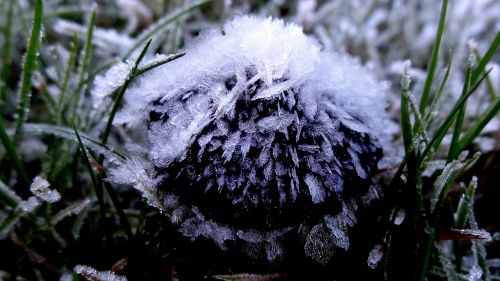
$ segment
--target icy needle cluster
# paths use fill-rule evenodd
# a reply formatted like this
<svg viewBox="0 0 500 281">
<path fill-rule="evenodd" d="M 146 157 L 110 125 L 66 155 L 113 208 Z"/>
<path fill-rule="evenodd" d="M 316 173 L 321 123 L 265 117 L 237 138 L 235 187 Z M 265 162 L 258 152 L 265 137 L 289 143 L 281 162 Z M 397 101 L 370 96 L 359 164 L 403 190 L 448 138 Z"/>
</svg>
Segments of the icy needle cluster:
<svg viewBox="0 0 500 281">
<path fill-rule="evenodd" d="M 201 236 L 211 239 L 222 248 L 238 249 L 253 257 L 264 257 L 271 261 L 281 260 L 290 248 L 299 246 L 306 255 L 321 263 L 327 262 L 337 250 L 349 248 L 349 230 L 356 222 L 356 209 L 377 196 L 372 178 L 382 155 L 378 134 L 384 124 L 385 88 L 369 71 L 352 58 L 337 54 L 321 52 L 316 43 L 305 35 L 299 27 L 279 20 L 241 17 L 226 24 L 221 32 L 207 33 L 187 50 L 186 56 L 149 72 L 138 80 L 125 94 L 125 105 L 116 122 L 126 124 L 130 130 L 143 135 L 147 150 L 148 174 L 160 177 L 154 188 L 164 199 L 161 204 L 170 212 L 172 221 L 183 235 L 193 239 Z"/>
</svg>

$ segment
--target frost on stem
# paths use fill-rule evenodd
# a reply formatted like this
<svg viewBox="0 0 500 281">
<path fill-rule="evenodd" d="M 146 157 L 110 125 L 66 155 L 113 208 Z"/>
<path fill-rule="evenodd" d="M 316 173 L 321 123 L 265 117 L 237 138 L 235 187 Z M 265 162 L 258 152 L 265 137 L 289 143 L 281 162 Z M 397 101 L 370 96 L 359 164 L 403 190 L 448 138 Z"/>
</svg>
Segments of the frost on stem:
<svg viewBox="0 0 500 281">
<path fill-rule="evenodd" d="M 348 231 L 356 222 L 356 209 L 377 197 L 377 192 L 372 178 L 382 154 L 379 142 L 384 122 L 385 86 L 377 81 L 372 73 L 350 57 L 332 53 L 321 53 L 316 43 L 304 35 L 298 26 L 285 24 L 280 20 L 242 17 L 225 24 L 223 31 L 204 34 L 195 45 L 188 49 L 185 57 L 155 69 L 138 78 L 125 95 L 125 105 L 115 120 L 119 124 L 125 124 L 134 135 L 144 135 L 149 175 L 158 175 L 153 188 L 163 199 L 162 208 L 168 210 L 172 221 L 183 235 L 193 239 L 200 237 L 211 239 L 222 248 L 234 248 L 256 257 L 264 257 L 271 261 L 279 261 L 288 251 L 285 241 L 302 241 L 304 255 L 325 264 L 338 249 L 347 250 L 350 244 Z M 127 181 L 129 173 L 124 171 L 112 173 L 116 182 Z M 158 198 L 151 198 L 151 186 L 144 196 L 156 203 Z M 131 165 L 123 165 L 122 169 L 129 169 Z"/>
</svg>

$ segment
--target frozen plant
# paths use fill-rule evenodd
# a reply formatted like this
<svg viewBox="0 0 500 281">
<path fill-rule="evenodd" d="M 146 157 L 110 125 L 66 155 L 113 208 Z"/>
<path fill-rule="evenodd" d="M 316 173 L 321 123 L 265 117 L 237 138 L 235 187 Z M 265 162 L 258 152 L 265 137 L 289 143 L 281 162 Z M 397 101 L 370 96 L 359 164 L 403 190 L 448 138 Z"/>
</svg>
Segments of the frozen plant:
<svg viewBox="0 0 500 281">
<path fill-rule="evenodd" d="M 380 143 L 384 136 L 386 86 L 378 81 L 369 69 L 362 66 L 353 58 L 329 52 L 321 52 L 320 47 L 303 33 L 300 27 L 269 18 L 239 17 L 225 24 L 223 30 L 206 33 L 188 50 L 185 57 L 155 69 L 138 78 L 125 95 L 125 105 L 115 120 L 117 124 L 125 124 L 134 135 L 144 136 L 143 144 L 147 149 L 145 167 L 156 192 L 163 200 L 161 209 L 169 211 L 171 220 L 183 235 L 192 239 L 203 237 L 212 240 L 223 249 L 235 249 L 257 258 L 261 257 L 273 262 L 281 260 L 290 249 L 287 242 L 300 241 L 305 255 L 320 263 L 327 263 L 337 251 L 347 250 L 350 244 L 349 231 L 356 223 L 356 210 L 378 196 L 373 177 L 383 153 Z M 123 165 L 112 173 L 114 182 L 129 182 L 129 165 Z M 142 188 L 150 202 L 159 202 L 149 188 Z"/>
<path fill-rule="evenodd" d="M 128 279 L 124 277 L 117 275 L 110 271 L 98 271 L 95 269 L 89 266 L 83 265 L 78 265 L 72 270 L 78 274 L 83 276 L 88 280 L 110 281 L 125 281 Z"/>
<path fill-rule="evenodd" d="M 43 201 L 45 201 L 49 203 L 54 203 L 60 200 L 62 198 L 61 197 L 60 193 L 56 190 L 49 189 L 50 184 L 47 180 L 39 176 L 38 176 L 34 178 L 32 183 L 30 187 L 30 191 L 37 197 Z"/>
</svg>

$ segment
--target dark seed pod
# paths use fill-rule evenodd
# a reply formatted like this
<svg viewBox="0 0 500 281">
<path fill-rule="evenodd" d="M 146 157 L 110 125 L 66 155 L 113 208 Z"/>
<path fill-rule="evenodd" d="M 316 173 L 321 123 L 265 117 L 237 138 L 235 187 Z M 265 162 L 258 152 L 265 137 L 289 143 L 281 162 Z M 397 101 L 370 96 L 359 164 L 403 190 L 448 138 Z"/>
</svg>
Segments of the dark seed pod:
<svg viewBox="0 0 500 281">
<path fill-rule="evenodd" d="M 119 118 L 133 129 L 145 130 L 147 150 L 148 173 L 158 175 L 153 188 L 162 197 L 155 205 L 168 212 L 182 234 L 193 239 L 200 237 L 211 239 L 222 248 L 241 251 L 253 257 L 265 257 L 270 261 L 278 261 L 288 250 L 286 240 L 302 241 L 303 253 L 321 263 L 327 262 L 336 250 L 349 248 L 349 230 L 356 222 L 356 209 L 377 197 L 373 177 L 382 154 L 377 131 L 383 126 L 385 88 L 364 68 L 351 58 L 329 53 L 324 54 L 294 25 L 285 26 L 281 21 L 244 17 L 226 24 L 223 34 L 208 36 L 187 52 L 185 57 L 159 68 L 144 76 L 126 95 L 126 105 Z"/>
</svg>

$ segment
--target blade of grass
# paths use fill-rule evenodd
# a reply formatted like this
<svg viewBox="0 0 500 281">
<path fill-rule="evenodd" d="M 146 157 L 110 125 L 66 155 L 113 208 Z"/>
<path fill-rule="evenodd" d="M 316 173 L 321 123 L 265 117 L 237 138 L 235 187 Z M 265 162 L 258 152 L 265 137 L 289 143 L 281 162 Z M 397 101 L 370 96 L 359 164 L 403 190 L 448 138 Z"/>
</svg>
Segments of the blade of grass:
<svg viewBox="0 0 500 281">
<path fill-rule="evenodd" d="M 442 189 L 440 189 L 439 194 L 435 194 L 437 200 L 432 211 L 429 221 L 428 225 L 430 229 L 428 234 L 422 267 L 420 278 L 421 281 L 425 281 L 428 270 L 431 258 L 432 251 L 436 236 L 436 231 L 439 214 L 444 201 L 448 193 L 450 187 L 454 182 L 457 176 L 462 173 L 469 168 L 479 159 L 480 153 L 476 153 L 474 156 L 464 162 L 461 167 L 451 168 L 448 176 L 442 180 L 446 180 L 443 184 Z M 447 165 L 458 165 L 453 162 Z"/>
<path fill-rule="evenodd" d="M 144 57 L 151 43 L 152 39 L 149 39 L 141 52 L 134 63 L 126 79 L 123 84 L 119 89 L 118 94 L 115 100 L 107 122 L 102 138 L 102 144 L 106 144 L 109 136 L 114 118 L 119 107 L 124 94 L 129 85 L 133 79 L 139 75 L 144 73 L 156 67 L 169 62 L 183 56 L 186 53 L 181 53 L 170 55 L 159 61 L 151 63 L 141 68 L 138 67 L 140 63 Z"/>
<path fill-rule="evenodd" d="M 128 86 L 133 79 L 137 73 L 138 66 L 144 57 L 151 43 L 152 39 L 149 39 L 141 52 L 137 58 L 128 75 L 125 81 L 121 87 L 114 103 L 103 134 L 102 139 L 102 143 L 104 146 L 107 142 L 111 129 L 114 118 L 119 107 L 124 94 Z"/>
<path fill-rule="evenodd" d="M 0 200 L 1 200 L 9 206 L 14 209 L 16 208 L 21 200 L 11 189 L 2 182 L 0 180 Z"/>
<path fill-rule="evenodd" d="M 80 97 L 83 93 L 85 89 L 85 84 L 88 83 L 89 68 L 92 55 L 92 44 L 96 18 L 96 10 L 95 6 L 92 10 L 90 18 L 87 29 L 86 37 L 83 54 L 80 60 L 79 79 L 78 78 L 77 88 L 74 92 L 69 106 L 71 111 L 71 118 L 75 119 L 76 117 L 77 109 L 80 101 Z"/>
<path fill-rule="evenodd" d="M 419 280 L 421 281 L 425 281 L 426 279 L 427 273 L 429 269 L 429 266 L 432 252 L 436 235 L 435 229 L 430 229 L 428 235 L 427 240 L 428 238 L 427 243 L 425 247 L 423 259 L 421 272 Z"/>
<path fill-rule="evenodd" d="M 430 206 L 431 216 L 431 225 L 437 221 L 437 216 L 445 198 L 448 193 L 449 187 L 453 184 L 456 177 L 464 171 L 468 169 L 473 164 L 479 159 L 480 153 L 476 153 L 474 156 L 462 163 L 458 159 L 450 163 L 444 168 L 442 173 L 436 180 L 433 188 L 431 202 Z"/>
<path fill-rule="evenodd" d="M 457 115 L 460 108 L 464 105 L 467 100 L 477 89 L 481 83 L 485 78 L 491 70 L 491 69 L 477 81 L 473 87 L 471 87 L 467 93 L 459 98 L 459 99 L 455 104 L 450 113 L 445 120 L 441 125 L 433 137 L 420 156 L 417 160 L 417 167 L 421 167 L 423 163 L 428 156 L 431 151 L 435 151 L 442 141 L 446 133 L 451 126 Z"/>
<path fill-rule="evenodd" d="M 31 184 L 29 178 L 19 157 L 17 153 L 14 145 L 6 130 L 6 129 L 2 120 L 4 118 L 0 118 L 0 139 L 2 142 L 12 165 L 16 171 L 22 184 L 28 189 Z"/>
<path fill-rule="evenodd" d="M 427 130 L 430 125 L 431 125 L 432 121 L 432 116 L 438 104 L 438 102 L 444 91 L 444 88 L 448 80 L 451 68 L 452 60 L 452 58 L 451 51 L 449 51 L 448 59 L 448 63 L 444 74 L 439 84 L 438 90 L 437 90 L 427 113 L 423 118 L 424 120 L 424 124 L 422 124 L 422 130 Z"/>
<path fill-rule="evenodd" d="M 415 122 L 421 124 L 422 120 L 416 104 L 410 92 L 409 87 L 411 81 L 409 75 L 409 63 L 407 63 L 401 80 L 402 94 L 401 102 L 403 138 L 405 147 L 405 156 L 408 155 L 407 170 L 407 182 L 406 184 L 408 189 L 414 191 L 417 199 L 416 204 L 417 210 L 424 210 L 422 188 L 420 181 L 417 177 L 417 173 L 418 169 L 415 165 L 415 161 L 417 154 L 414 148 L 418 145 L 418 141 L 421 137 L 427 142 L 427 136 L 424 130 L 419 130 L 417 133 L 412 131 L 410 116 L 410 108 L 413 110 Z"/>
<path fill-rule="evenodd" d="M 151 63 L 146 64 L 138 68 L 136 72 L 135 76 L 138 76 L 157 67 L 183 56 L 187 53 L 184 52 L 180 52 L 178 53 L 169 55 L 159 60 L 156 60 Z"/>
<path fill-rule="evenodd" d="M 56 136 L 70 140 L 74 141 L 78 143 L 76 136 L 75 138 L 74 130 L 66 127 L 50 125 L 42 124 L 38 124 L 26 123 L 23 130 L 25 134 L 38 136 L 47 134 Z M 92 150 L 105 155 L 109 160 L 118 161 L 124 161 L 125 159 L 124 155 L 115 149 L 106 145 L 102 145 L 101 141 L 97 140 L 90 136 L 80 133 L 79 134 L 84 145 Z"/>
<path fill-rule="evenodd" d="M 436 34 L 432 51 L 432 54 L 428 66 L 428 70 L 420 102 L 419 108 L 421 115 L 425 115 L 425 110 L 428 104 L 428 101 L 430 94 L 433 82 L 438 61 L 439 50 L 445 23 L 447 8 L 448 0 L 443 0 L 442 4 L 437 33 Z"/>
<path fill-rule="evenodd" d="M 453 218 L 453 227 L 456 229 L 464 229 L 467 217 L 472 207 L 472 203 L 474 194 L 477 187 L 477 177 L 473 176 L 467 188 L 463 182 L 460 183 L 461 191 L 462 194 L 458 204 L 457 209 L 454 213 Z M 462 269 L 462 259 L 463 257 L 460 251 L 460 243 L 457 241 L 453 241 L 453 246 L 455 258 L 455 265 L 458 271 Z"/>
<path fill-rule="evenodd" d="M 12 33 L 13 19 L 12 21 L 13 14 L 14 0 L 9 0 L 5 2 L 6 7 L 6 11 L 5 26 L 3 32 L 3 38 L 4 42 L 2 50 L 2 62 L 1 79 L 2 83 L 0 83 L 0 117 L 2 119 L 5 108 L 5 104 L 7 97 L 7 90 L 8 88 L 11 64 Z"/>
<path fill-rule="evenodd" d="M 40 94 L 41 97 L 45 104 L 46 104 L 48 113 L 49 115 L 49 120 L 53 123 L 54 123 L 57 117 L 57 114 L 55 110 L 57 107 L 56 101 L 54 99 L 51 95 L 51 94 L 46 91 L 41 91 Z"/>
<path fill-rule="evenodd" d="M 123 209 L 116 193 L 109 182 L 103 181 L 101 180 L 102 184 L 103 183 L 106 190 L 117 212 L 122 228 L 125 230 L 128 240 L 131 241 L 135 238 L 131 230 L 131 225 Z M 104 179 L 105 175 L 103 175 Z"/>
<path fill-rule="evenodd" d="M 487 92 L 489 96 L 491 99 L 495 99 L 497 95 L 496 96 L 496 91 L 492 81 L 489 76 L 487 76 L 486 81 Z M 479 61 L 482 61 L 483 59 L 476 47 L 472 48 L 472 51 Z M 484 70 L 483 73 L 484 75 Z"/>
<path fill-rule="evenodd" d="M 409 74 L 409 61 L 405 67 L 401 81 L 401 88 L 402 86 L 401 95 L 401 123 L 403 139 L 406 154 L 409 154 L 412 146 L 413 146 L 413 141 L 411 121 L 411 116 L 409 106 L 410 101 L 409 98 L 410 92 L 409 88 L 411 81 Z"/>
<path fill-rule="evenodd" d="M 85 219 L 88 215 L 90 209 L 93 204 L 92 200 L 88 205 L 83 208 L 77 215 L 77 216 L 71 228 L 71 233 L 73 237 L 74 241 L 79 239 L 81 230 L 85 222 Z"/>
<path fill-rule="evenodd" d="M 75 66 L 78 49 L 77 40 L 77 36 L 75 35 L 72 42 L 71 47 L 70 55 L 68 59 L 63 78 L 63 81 L 60 89 L 59 100 L 57 106 L 57 123 L 60 124 L 63 119 L 63 112 L 64 106 L 66 102 L 66 96 L 68 92 L 70 79 L 72 75 L 71 75 Z"/>
<path fill-rule="evenodd" d="M 138 36 L 135 41 L 132 47 L 124 54 L 123 58 L 125 59 L 130 57 L 134 52 L 136 50 L 153 36 L 157 33 L 163 30 L 166 26 L 175 21 L 180 17 L 201 6 L 212 1 L 213 0 L 201 0 L 199 1 L 195 1 L 186 7 L 180 8 L 177 9 L 163 17 L 157 20 L 157 23 L 152 26 Z"/>
<path fill-rule="evenodd" d="M 463 193 L 460 199 L 454 218 L 454 228 L 461 229 L 465 228 L 465 225 L 467 218 L 468 213 L 472 206 L 472 203 L 474 198 L 474 194 L 477 187 L 477 177 L 474 176 L 467 187 L 461 183 L 462 187 Z"/>
<path fill-rule="evenodd" d="M 493 103 L 473 126 L 467 131 L 458 144 L 457 153 L 459 153 L 472 143 L 474 140 L 480 133 L 484 128 L 497 114 L 500 110 L 500 97 L 497 97 Z"/>
<path fill-rule="evenodd" d="M 19 101 L 17 111 L 17 119 L 14 136 L 14 140 L 16 142 L 20 139 L 22 130 L 23 123 L 26 121 L 31 99 L 31 79 L 36 68 L 41 38 L 43 10 L 43 4 L 41 0 L 36 0 L 35 4 L 32 28 L 26 53 L 23 66 L 21 82 L 19 93 Z"/>
<path fill-rule="evenodd" d="M 459 152 L 460 152 L 458 142 L 459 144 L 459 140 L 463 127 L 463 123 L 465 116 L 465 112 L 467 104 L 466 100 L 460 108 L 457 114 L 454 131 L 452 137 L 447 158 L 448 163 L 457 157 Z M 470 80 L 472 68 L 470 60 L 467 65 L 464 83 L 462 91 L 461 96 L 465 95 L 468 91 L 470 87 Z"/>
<path fill-rule="evenodd" d="M 128 75 L 122 86 L 120 88 L 118 94 L 114 103 L 103 134 L 101 144 L 106 145 L 108 139 L 110 134 L 113 121 L 115 115 L 121 103 L 121 101 L 126 90 L 131 81 L 136 77 L 138 69 L 140 63 L 144 57 L 151 43 L 152 39 L 149 39 L 141 52 L 137 58 Z M 116 194 L 110 184 L 106 182 L 103 182 L 102 178 L 99 178 L 98 184 L 101 191 L 104 183 L 107 192 L 110 197 L 115 208 L 119 216 L 121 225 L 125 230 L 130 242 L 133 238 L 133 235 L 131 229 L 130 223 L 126 217 Z M 105 155 L 101 154 L 99 158 L 99 164 L 102 164 Z"/>
<path fill-rule="evenodd" d="M 57 213 L 51 218 L 50 223 L 53 227 L 54 226 L 67 217 L 71 216 L 78 215 L 82 210 L 90 205 L 92 201 L 89 198 L 75 202 L 71 204 L 67 207 Z"/>
<path fill-rule="evenodd" d="M 487 65 L 490 61 L 491 60 L 500 44 L 500 32 L 497 32 L 497 34 L 494 40 L 485 54 L 479 62 L 477 66 L 472 73 L 471 78 L 471 84 L 477 83 L 476 82 L 485 71 Z"/>
<path fill-rule="evenodd" d="M 465 134 L 458 144 L 457 153 L 461 151 L 471 144 L 484 128 L 496 115 L 500 109 L 500 97 L 496 96 L 494 88 L 491 84 L 491 81 L 489 81 L 488 92 L 493 92 L 489 95 L 495 98 L 487 110 Z M 486 78 L 488 83 L 488 73 L 489 71 L 485 73 L 485 68 L 488 63 L 492 58 L 500 44 L 500 32 L 498 32 L 494 40 L 490 46 L 484 57 L 481 58 L 479 54 L 475 48 L 473 50 L 480 61 L 477 66 L 474 70 L 471 75 L 471 81 L 474 82 L 477 77 L 482 74 Z"/>
<path fill-rule="evenodd" d="M 100 186 L 94 174 L 91 163 L 88 157 L 86 148 L 85 148 L 78 132 L 73 121 L 74 120 L 71 120 L 71 124 L 74 131 L 74 133 L 78 141 L 79 147 L 85 161 L 85 163 L 89 172 L 94 189 L 95 190 L 102 217 L 105 218 L 105 207 L 103 193 L 102 186 Z"/>
</svg>

